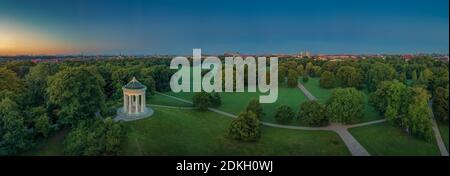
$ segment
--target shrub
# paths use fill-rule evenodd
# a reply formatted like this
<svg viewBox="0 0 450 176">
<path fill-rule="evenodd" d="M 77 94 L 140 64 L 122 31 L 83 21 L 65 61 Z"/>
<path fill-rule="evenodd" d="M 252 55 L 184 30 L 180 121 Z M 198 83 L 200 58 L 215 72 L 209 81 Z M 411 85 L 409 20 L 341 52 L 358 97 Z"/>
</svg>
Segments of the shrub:
<svg viewBox="0 0 450 176">
<path fill-rule="evenodd" d="M 241 113 L 240 113 L 238 117 L 232 121 L 232 122 L 229 129 L 229 136 L 234 139 L 237 140 L 250 142 L 248 141 L 256 141 L 260 138 L 261 130 L 261 126 L 260 122 L 257 117 L 256 114 L 251 111 L 245 111 Z"/>
<path fill-rule="evenodd" d="M 290 122 L 295 116 L 295 114 L 291 107 L 290 107 L 286 105 L 281 105 L 281 106 L 277 108 L 277 111 L 275 117 L 276 121 L 279 123 L 285 124 Z"/>
<path fill-rule="evenodd" d="M 300 109 L 298 113 L 298 119 L 304 122 L 310 126 L 325 126 L 329 124 L 329 120 L 326 114 L 326 110 L 325 107 L 320 104 L 316 101 L 314 100 L 310 100 L 312 101 L 306 101 L 301 104 Z"/>
<path fill-rule="evenodd" d="M 195 93 L 195 95 L 193 97 L 193 103 L 194 107 L 198 110 L 203 111 L 207 110 L 211 105 L 210 99 L 210 95 L 208 93 L 204 92 L 197 92 L 199 93 Z"/>
</svg>

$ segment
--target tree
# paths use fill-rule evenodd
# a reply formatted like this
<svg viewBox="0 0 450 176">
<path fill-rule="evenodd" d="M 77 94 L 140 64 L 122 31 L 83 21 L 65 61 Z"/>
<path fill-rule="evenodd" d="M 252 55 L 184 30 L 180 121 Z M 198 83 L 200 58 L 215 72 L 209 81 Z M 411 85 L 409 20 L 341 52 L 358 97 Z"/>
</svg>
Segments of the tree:
<svg viewBox="0 0 450 176">
<path fill-rule="evenodd" d="M 140 82 L 146 86 L 147 88 L 147 95 L 154 95 L 154 94 L 156 90 L 156 84 L 155 79 L 154 81 L 152 74 L 153 76 L 153 69 L 149 68 L 144 68 L 140 71 L 140 76 L 141 74 L 142 78 L 140 78 Z"/>
<path fill-rule="evenodd" d="M 288 87 L 291 87 L 292 88 L 297 86 L 298 80 L 297 72 L 294 70 L 290 69 L 289 71 L 288 69 Z"/>
<path fill-rule="evenodd" d="M 425 71 L 420 72 L 420 74 L 417 80 L 418 81 L 414 83 L 416 84 L 421 84 L 427 87 L 430 85 L 431 84 L 429 84 L 433 77 L 433 74 L 431 70 L 427 68 L 427 69 L 423 70 Z"/>
<path fill-rule="evenodd" d="M 2 68 L 0 68 L 0 90 L 5 90 L 15 92 L 21 89 L 22 83 L 21 81 L 14 72 L 8 69 Z"/>
<path fill-rule="evenodd" d="M 430 91 L 431 89 L 434 93 L 438 87 L 446 88 L 449 84 L 449 74 L 448 69 L 439 67 L 437 67 L 433 73 L 434 73 L 432 79 L 430 80 L 430 84 L 428 87 Z"/>
<path fill-rule="evenodd" d="M 302 80 L 304 83 L 308 82 L 309 78 L 308 74 L 304 74 Z"/>
<path fill-rule="evenodd" d="M 334 78 L 334 74 L 333 73 L 328 71 L 324 71 L 321 75 L 320 80 L 320 87 L 330 89 L 328 88 L 333 88 L 334 86 L 334 82 L 335 82 Z"/>
<path fill-rule="evenodd" d="M 248 142 L 252 141 L 256 141 L 260 138 L 261 134 L 261 125 L 259 120 L 258 119 L 256 114 L 251 111 L 245 111 L 240 113 L 238 117 L 232 121 L 230 126 L 229 129 L 229 135 L 232 139 L 244 141 Z"/>
<path fill-rule="evenodd" d="M 331 96 L 328 100 L 326 106 L 327 111 L 329 114 L 330 120 L 334 122 L 338 122 L 346 124 L 353 123 L 362 118 L 364 106 L 363 94 L 354 88 L 338 88 L 333 91 Z"/>
<path fill-rule="evenodd" d="M 208 109 L 211 105 L 210 99 L 210 95 L 206 92 L 197 92 L 193 97 L 193 106 L 197 109 L 201 111 L 204 111 Z"/>
<path fill-rule="evenodd" d="M 222 104 L 221 99 L 221 97 L 219 93 L 215 92 L 213 93 L 211 93 L 209 99 L 210 99 L 210 103 L 212 107 L 218 107 Z"/>
<path fill-rule="evenodd" d="M 448 86 L 447 88 L 438 87 L 435 91 L 432 105 L 435 118 L 439 121 L 448 123 L 449 115 L 449 90 Z"/>
<path fill-rule="evenodd" d="M 430 142 L 432 140 L 433 136 L 432 124 L 430 116 L 430 109 L 428 105 L 429 96 L 426 90 L 420 87 L 412 87 L 412 101 L 408 107 L 408 111 L 402 119 L 401 127 L 407 132 L 412 135 Z"/>
<path fill-rule="evenodd" d="M 303 64 L 302 66 L 301 64 L 297 66 L 296 70 L 299 76 L 303 75 L 304 71 L 304 69 Z"/>
<path fill-rule="evenodd" d="M 282 105 L 278 107 L 275 115 L 275 119 L 278 123 L 285 124 L 289 123 L 295 116 L 295 114 L 291 107 L 290 107 L 286 105 Z"/>
<path fill-rule="evenodd" d="M 32 142 L 30 136 L 24 122 L 24 118 L 20 115 L 19 110 L 17 104 L 8 98 L 3 98 L 0 102 L 0 156 L 5 155 L 13 155 L 18 153 L 24 151 L 32 146 Z"/>
<path fill-rule="evenodd" d="M 373 64 L 368 72 L 368 79 L 367 84 L 368 82 L 368 87 L 369 91 L 375 91 L 375 90 L 379 83 L 380 83 L 383 81 L 389 81 L 394 79 L 396 75 L 396 71 L 395 70 L 391 65 L 377 62 L 378 63 Z"/>
<path fill-rule="evenodd" d="M 406 73 L 405 72 L 401 72 L 398 77 L 398 79 L 401 83 L 406 84 L 407 84 L 407 80 Z"/>
<path fill-rule="evenodd" d="M 310 72 L 310 76 L 315 77 L 319 77 L 321 75 L 322 71 L 320 66 L 313 66 Z"/>
<path fill-rule="evenodd" d="M 117 155 L 121 151 L 120 147 L 123 141 L 125 134 L 122 126 L 119 122 L 115 122 L 110 118 L 105 119 L 93 119 L 81 122 L 74 128 L 69 132 L 64 141 L 64 150 L 65 154 L 70 155 L 102 156 L 107 155 Z"/>
<path fill-rule="evenodd" d="M 59 67 L 57 64 L 49 63 L 40 63 L 35 66 L 31 68 L 30 72 L 25 77 L 25 84 L 27 89 L 25 98 L 26 97 L 27 98 L 26 102 L 31 105 L 40 105 L 44 104 L 47 100 L 46 93 L 48 78 L 53 75 L 57 73 L 59 71 Z"/>
<path fill-rule="evenodd" d="M 19 78 L 24 78 L 26 74 L 28 74 L 29 71 L 31 67 L 35 65 L 33 62 L 29 61 L 9 61 L 11 62 L 7 62 L 6 66 L 5 64 L 6 69 L 7 69 L 11 70 L 15 72 Z"/>
<path fill-rule="evenodd" d="M 416 82 L 417 80 L 417 73 L 415 69 L 412 73 L 412 78 L 413 82 Z"/>
<path fill-rule="evenodd" d="M 338 64 L 339 62 L 332 61 L 329 61 L 325 62 L 322 66 L 322 70 L 324 71 L 328 71 L 334 73 L 336 72 L 338 68 Z"/>
<path fill-rule="evenodd" d="M 246 108 L 246 111 L 250 111 L 254 113 L 255 113 L 259 120 L 260 120 L 264 117 L 265 113 L 264 114 L 263 109 L 261 105 L 257 99 L 252 99 L 248 104 Z"/>
<path fill-rule="evenodd" d="M 300 109 L 297 116 L 298 119 L 304 122 L 310 126 L 325 126 L 329 124 L 329 120 L 326 114 L 326 110 L 324 106 L 323 106 L 316 101 L 314 100 L 304 101 L 300 106 Z"/>
<path fill-rule="evenodd" d="M 309 62 L 306 64 L 305 71 L 304 75 L 308 75 L 309 76 L 312 72 L 314 70 L 312 70 L 314 66 L 311 62 Z"/>
<path fill-rule="evenodd" d="M 51 122 L 49 116 L 48 118 L 47 114 L 43 114 L 35 119 L 35 124 L 36 132 L 44 137 L 48 137 L 48 136 L 52 130 Z"/>
<path fill-rule="evenodd" d="M 353 67 L 349 66 L 343 66 L 339 68 L 337 72 L 336 77 L 338 81 L 340 86 L 345 87 L 351 87 L 360 88 L 363 80 L 363 75 L 362 77 L 361 71 Z"/>
<path fill-rule="evenodd" d="M 279 66 L 278 73 L 278 80 L 280 84 L 284 84 L 286 80 L 286 74 L 287 70 L 286 67 L 282 66 Z"/>
<path fill-rule="evenodd" d="M 78 67 L 72 68 L 65 69 L 50 77 L 49 79 L 47 92 L 49 97 L 49 102 L 60 107 L 58 114 L 60 119 L 58 120 L 63 124 L 75 124 L 80 121 L 89 118 L 94 117 L 96 112 L 104 108 L 105 97 L 102 91 L 102 80 L 90 71 L 82 67 Z"/>
<path fill-rule="evenodd" d="M 389 122 L 393 123 L 397 123 L 400 118 L 399 114 L 405 114 L 408 106 L 407 102 L 409 102 L 408 98 L 410 95 L 410 91 L 408 87 L 402 83 L 396 80 L 392 81 L 385 81 L 381 82 L 375 92 L 372 93 L 370 97 L 370 101 L 378 111 L 382 113 L 386 117 Z"/>
<path fill-rule="evenodd" d="M 170 90 L 170 79 L 173 73 L 173 71 L 168 67 L 164 65 L 158 65 L 151 68 L 153 69 L 152 76 L 153 80 L 154 78 L 155 84 L 155 89 L 158 91 L 163 92 L 169 90 Z"/>
<path fill-rule="evenodd" d="M 24 112 L 24 118 L 25 123 L 33 127 L 34 129 L 35 135 L 39 136 L 40 137 L 48 137 L 50 133 L 54 130 L 54 127 L 52 123 L 52 119 L 49 117 L 48 112 L 49 110 L 43 106 L 39 106 L 37 107 L 28 107 L 26 108 L 30 110 Z"/>
</svg>

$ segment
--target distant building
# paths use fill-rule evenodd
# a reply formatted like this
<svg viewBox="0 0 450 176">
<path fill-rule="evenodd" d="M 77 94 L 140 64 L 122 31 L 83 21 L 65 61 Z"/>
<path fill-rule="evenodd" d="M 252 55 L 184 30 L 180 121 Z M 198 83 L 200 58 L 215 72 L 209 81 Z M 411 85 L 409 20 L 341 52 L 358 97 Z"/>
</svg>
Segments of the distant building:
<svg viewBox="0 0 450 176">
<path fill-rule="evenodd" d="M 45 62 L 52 62 L 56 63 L 59 62 L 59 59 L 32 59 L 31 61 L 36 64 L 36 63 Z"/>
</svg>

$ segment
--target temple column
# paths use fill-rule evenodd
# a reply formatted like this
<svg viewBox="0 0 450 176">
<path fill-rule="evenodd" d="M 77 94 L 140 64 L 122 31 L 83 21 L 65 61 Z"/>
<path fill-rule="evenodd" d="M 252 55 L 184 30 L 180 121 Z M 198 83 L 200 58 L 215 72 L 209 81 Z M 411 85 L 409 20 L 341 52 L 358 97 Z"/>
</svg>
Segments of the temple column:
<svg viewBox="0 0 450 176">
<path fill-rule="evenodd" d="M 138 111 L 138 96 L 137 95 L 133 96 L 135 97 L 135 112 L 137 115 Z"/>
<path fill-rule="evenodd" d="M 132 96 L 128 95 L 128 99 L 127 97 L 128 103 L 127 102 L 128 105 L 128 109 L 127 107 L 128 112 L 127 110 L 128 114 L 131 114 L 132 108 Z"/>
<path fill-rule="evenodd" d="M 127 105 L 126 102 L 126 95 L 124 92 L 123 99 L 123 109 L 125 113 L 127 111 L 126 106 Z"/>
<path fill-rule="evenodd" d="M 146 99 L 144 95 L 141 95 L 142 99 L 141 100 L 141 112 L 144 112 L 145 104 L 145 99 Z"/>
</svg>

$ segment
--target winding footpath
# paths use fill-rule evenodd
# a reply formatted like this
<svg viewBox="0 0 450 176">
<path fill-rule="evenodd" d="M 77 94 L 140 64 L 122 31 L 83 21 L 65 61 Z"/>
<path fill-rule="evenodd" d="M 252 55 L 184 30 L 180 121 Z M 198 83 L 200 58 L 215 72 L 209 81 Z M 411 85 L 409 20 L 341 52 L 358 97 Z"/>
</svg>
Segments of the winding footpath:
<svg viewBox="0 0 450 176">
<path fill-rule="evenodd" d="M 442 156 L 449 156 L 449 154 L 445 145 L 444 141 L 442 139 L 437 123 L 434 117 L 434 115 L 432 109 L 432 101 L 430 101 L 429 104 L 431 118 L 432 124 L 432 128 L 434 132 L 437 144 L 439 149 Z"/>
<path fill-rule="evenodd" d="M 342 139 L 353 156 L 370 156 L 370 155 L 366 149 L 354 138 L 348 130 L 348 128 L 355 127 L 357 127 L 367 125 L 384 122 L 386 120 L 381 120 L 369 122 L 353 125 L 345 125 L 338 123 L 333 123 L 329 126 L 326 127 L 331 129 L 328 129 L 335 132 L 342 138 Z M 310 93 L 301 83 L 298 83 L 298 87 L 309 100 L 317 100 L 317 98 Z"/>
<path fill-rule="evenodd" d="M 346 125 L 335 123 L 330 124 L 329 126 L 323 127 L 310 127 L 298 126 L 284 125 L 267 122 L 261 122 L 264 126 L 279 128 L 297 130 L 323 131 L 332 131 L 336 133 L 340 136 L 352 155 L 353 156 L 370 156 L 366 149 L 360 145 L 358 141 L 348 132 L 347 128 L 357 127 L 374 124 L 381 123 L 385 121 L 383 118 L 382 120 L 378 120 L 359 124 L 351 125 Z M 226 112 L 220 110 L 215 108 L 208 108 L 208 110 L 225 116 L 233 118 L 237 118 L 237 116 L 233 114 Z M 181 101 L 189 104 L 193 104 L 192 102 L 184 99 L 173 96 L 158 92 L 156 92 L 157 94 Z M 306 90 L 312 97 L 316 98 L 311 94 L 302 86 L 304 90 Z"/>
</svg>

